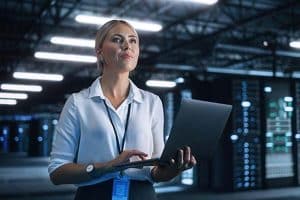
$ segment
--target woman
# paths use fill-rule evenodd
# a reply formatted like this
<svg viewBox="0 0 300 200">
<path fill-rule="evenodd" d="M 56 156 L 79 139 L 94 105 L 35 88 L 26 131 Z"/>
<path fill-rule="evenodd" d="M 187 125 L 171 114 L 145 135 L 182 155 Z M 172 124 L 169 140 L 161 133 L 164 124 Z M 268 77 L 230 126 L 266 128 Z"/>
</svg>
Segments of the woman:
<svg viewBox="0 0 300 200">
<path fill-rule="evenodd" d="M 97 32 L 95 49 L 102 76 L 96 79 L 90 87 L 77 93 L 72 94 L 65 104 L 55 131 L 49 168 L 51 181 L 55 184 L 77 184 L 78 188 L 75 199 L 113 199 L 117 197 L 127 199 L 157 199 L 152 184 L 152 182 L 167 181 L 175 177 L 181 172 L 194 166 L 196 161 L 188 146 L 178 150 L 176 158 L 172 158 L 169 165 L 165 166 L 144 167 L 140 169 L 127 169 L 121 172 L 114 171 L 113 165 L 134 160 L 159 157 L 163 149 L 163 111 L 162 104 L 158 96 L 140 89 L 129 79 L 129 73 L 136 68 L 139 54 L 139 36 L 133 27 L 125 21 L 117 20 L 112 20 L 103 25 Z"/>
</svg>

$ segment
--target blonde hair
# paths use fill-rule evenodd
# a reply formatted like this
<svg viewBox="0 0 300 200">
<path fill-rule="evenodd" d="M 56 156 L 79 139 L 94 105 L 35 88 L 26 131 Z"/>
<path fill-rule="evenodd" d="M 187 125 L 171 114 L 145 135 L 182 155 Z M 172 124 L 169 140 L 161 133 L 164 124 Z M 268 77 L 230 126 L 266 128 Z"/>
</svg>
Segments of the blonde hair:
<svg viewBox="0 0 300 200">
<path fill-rule="evenodd" d="M 95 42 L 95 49 L 96 53 L 99 48 L 101 48 L 108 33 L 108 32 L 118 24 L 124 24 L 126 25 L 134 31 L 138 38 L 138 35 L 136 31 L 133 26 L 126 21 L 122 20 L 110 20 L 103 25 L 97 30 Z M 100 72 L 100 74 L 102 74 L 103 68 L 103 60 L 100 60 L 97 55 L 97 65 Z"/>
</svg>

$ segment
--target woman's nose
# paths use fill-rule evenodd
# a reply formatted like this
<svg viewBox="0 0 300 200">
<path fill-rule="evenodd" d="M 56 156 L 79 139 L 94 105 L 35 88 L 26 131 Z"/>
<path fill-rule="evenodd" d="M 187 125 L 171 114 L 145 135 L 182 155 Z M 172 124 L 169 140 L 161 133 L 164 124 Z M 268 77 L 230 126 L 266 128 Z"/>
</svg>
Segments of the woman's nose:
<svg viewBox="0 0 300 200">
<path fill-rule="evenodd" d="M 124 50 L 126 50 L 130 48 L 129 42 L 126 40 L 125 39 L 122 45 Z"/>
</svg>

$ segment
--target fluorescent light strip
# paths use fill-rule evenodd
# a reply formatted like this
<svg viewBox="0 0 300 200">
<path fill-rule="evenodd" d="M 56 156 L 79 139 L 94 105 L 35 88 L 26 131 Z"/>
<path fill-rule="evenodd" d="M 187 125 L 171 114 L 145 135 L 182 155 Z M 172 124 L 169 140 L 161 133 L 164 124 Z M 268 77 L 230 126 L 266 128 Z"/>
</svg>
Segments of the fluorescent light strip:
<svg viewBox="0 0 300 200">
<path fill-rule="evenodd" d="M 172 81 L 168 81 L 154 80 L 148 80 L 147 82 L 146 80 L 146 85 L 150 87 L 154 87 L 167 88 L 172 88 L 176 86 L 176 82 Z"/>
<path fill-rule="evenodd" d="M 6 90 L 21 91 L 40 92 L 42 91 L 42 87 L 38 85 L 30 85 L 14 84 L 1 84 L 1 86 L 0 86 L 2 90 Z"/>
<path fill-rule="evenodd" d="M 21 72 L 14 72 L 13 75 L 14 78 L 21 79 L 39 80 L 56 81 L 61 81 L 63 80 L 63 76 L 59 74 L 54 74 L 38 73 Z"/>
<path fill-rule="evenodd" d="M 86 47 L 93 48 L 95 47 L 95 40 L 86 39 L 76 38 L 66 37 L 54 36 L 56 37 L 52 37 L 50 40 L 51 43 L 56 44 L 72 46 Z"/>
<path fill-rule="evenodd" d="M 290 43 L 290 47 L 291 47 L 295 48 L 300 49 L 300 41 L 293 41 L 291 42 Z"/>
<path fill-rule="evenodd" d="M 185 0 L 188 1 L 201 4 L 208 5 L 212 5 L 217 3 L 219 1 L 217 0 Z"/>
<path fill-rule="evenodd" d="M 16 105 L 17 103 L 17 101 L 13 99 L 0 99 L 0 104 L 3 105 Z"/>
<path fill-rule="evenodd" d="M 77 15 L 75 18 L 76 21 L 80 23 L 91 24 L 98 25 L 102 25 L 106 23 L 108 21 L 116 19 L 124 20 L 130 23 L 135 29 L 140 30 L 153 32 L 157 32 L 161 30 L 162 28 L 162 26 L 160 24 L 156 23 L 145 22 L 134 20 L 116 17 L 103 17 L 99 16 L 83 15 Z"/>
<path fill-rule="evenodd" d="M 95 56 L 80 55 L 76 54 L 65 54 L 61 53 L 43 52 L 36 52 L 33 56 L 39 59 L 59 60 L 62 61 L 78 62 L 91 63 L 96 63 L 97 59 Z"/>
<path fill-rule="evenodd" d="M 271 77 L 273 76 L 273 72 L 271 71 L 253 70 L 248 70 L 232 69 L 222 68 L 212 67 L 208 67 L 207 70 L 207 72 L 215 73 L 230 74 L 239 74 L 253 76 L 260 76 Z M 276 72 L 275 75 L 277 77 L 284 77 L 284 76 L 283 72 Z"/>
<path fill-rule="evenodd" d="M 12 93 L 4 92 L 0 92 L 0 98 L 16 99 L 27 99 L 28 97 L 29 96 L 25 93 Z"/>
</svg>

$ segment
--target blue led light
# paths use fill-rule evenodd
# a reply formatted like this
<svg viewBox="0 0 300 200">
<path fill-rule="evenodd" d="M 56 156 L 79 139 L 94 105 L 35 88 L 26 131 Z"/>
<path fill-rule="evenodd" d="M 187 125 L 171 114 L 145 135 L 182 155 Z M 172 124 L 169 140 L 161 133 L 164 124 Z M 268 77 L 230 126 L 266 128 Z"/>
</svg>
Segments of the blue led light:
<svg viewBox="0 0 300 200">
<path fill-rule="evenodd" d="M 231 135 L 230 138 L 232 141 L 238 140 L 238 136 L 236 135 Z"/>
<path fill-rule="evenodd" d="M 249 101 L 242 101 L 241 104 L 242 107 L 247 108 L 251 106 L 251 102 Z"/>
<path fill-rule="evenodd" d="M 264 86 L 264 90 L 267 94 L 268 93 L 272 92 L 272 87 L 268 86 L 266 86 L 265 88 Z"/>
<path fill-rule="evenodd" d="M 244 173 L 245 176 L 248 176 L 250 173 L 247 169 Z"/>
<path fill-rule="evenodd" d="M 18 142 L 19 141 L 19 137 L 15 136 L 14 139 L 15 142 Z"/>
<path fill-rule="evenodd" d="M 249 187 L 250 183 L 249 185 L 249 182 L 245 182 L 244 185 L 244 187 Z"/>
<path fill-rule="evenodd" d="M 46 124 L 45 123 L 42 127 L 43 130 L 46 131 L 48 130 L 48 125 Z"/>
<path fill-rule="evenodd" d="M 58 121 L 59 120 L 54 119 L 53 121 L 52 119 L 52 124 L 55 125 L 57 125 Z"/>
<path fill-rule="evenodd" d="M 5 128 L 3 130 L 3 135 L 7 135 L 8 134 L 8 130 L 9 129 Z"/>
<path fill-rule="evenodd" d="M 43 137 L 39 136 L 37 138 L 38 142 L 42 142 L 43 141 Z"/>
<path fill-rule="evenodd" d="M 19 127 L 18 130 L 19 133 L 23 133 L 24 131 L 25 130 L 21 127 Z"/>
</svg>

